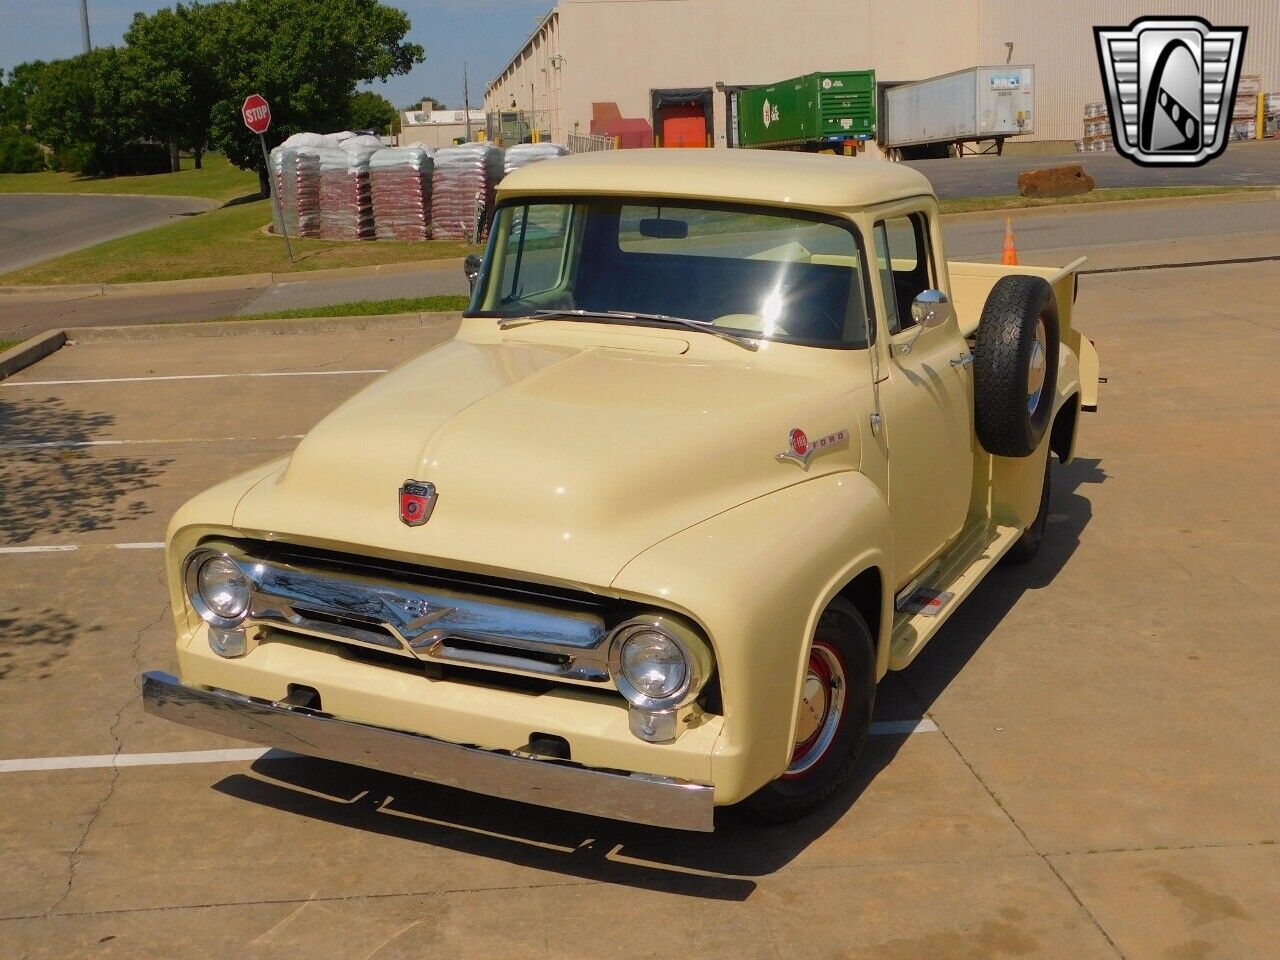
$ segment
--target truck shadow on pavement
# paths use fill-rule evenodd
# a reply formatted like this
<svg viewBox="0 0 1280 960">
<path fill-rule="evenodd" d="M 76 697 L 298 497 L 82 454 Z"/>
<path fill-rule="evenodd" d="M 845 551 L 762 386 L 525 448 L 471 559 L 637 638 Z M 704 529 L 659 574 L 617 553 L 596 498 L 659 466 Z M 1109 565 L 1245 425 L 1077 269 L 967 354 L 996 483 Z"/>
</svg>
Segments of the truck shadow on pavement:
<svg viewBox="0 0 1280 960">
<path fill-rule="evenodd" d="M 0 400 L 0 544 L 20 545 L 38 533 L 45 536 L 106 530 L 153 512 L 139 494 L 158 485 L 157 479 L 171 461 L 167 459 L 105 456 L 88 444 L 116 422 L 114 415 L 73 409 L 56 397 L 13 402 Z"/>
<path fill-rule="evenodd" d="M 251 775 L 236 774 L 213 786 L 226 795 L 323 822 L 577 878 L 713 900 L 744 901 L 759 887 L 756 879 L 778 872 L 836 826 L 856 844 L 872 827 L 859 820 L 856 804 L 909 738 L 900 734 L 871 736 L 852 783 L 812 816 L 788 825 L 763 826 L 738 809 L 718 809 L 715 834 L 675 832 L 518 804 L 337 763 L 272 753 L 253 764 Z M 1049 585 L 1073 553 L 1092 514 L 1089 500 L 1077 492 L 1079 486 L 1106 480 L 1097 460 L 1079 460 L 1055 471 L 1050 513 L 1053 524 L 1039 556 L 1024 567 L 1005 567 L 992 576 L 954 616 L 905 673 L 885 678 L 877 705 L 877 720 L 920 719 L 1026 591 Z"/>
</svg>

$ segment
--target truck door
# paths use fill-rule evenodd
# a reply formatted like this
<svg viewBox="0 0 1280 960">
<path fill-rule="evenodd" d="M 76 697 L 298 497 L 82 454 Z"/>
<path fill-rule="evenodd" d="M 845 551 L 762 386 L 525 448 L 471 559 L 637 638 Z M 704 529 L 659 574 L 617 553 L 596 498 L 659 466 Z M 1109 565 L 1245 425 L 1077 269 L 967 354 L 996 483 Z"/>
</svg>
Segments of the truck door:
<svg viewBox="0 0 1280 960">
<path fill-rule="evenodd" d="M 888 464 L 888 496 L 895 537 L 895 586 L 899 588 L 931 563 L 960 534 L 969 509 L 973 467 L 973 405 L 972 366 L 964 362 L 969 350 L 953 314 L 940 328 L 920 329 L 912 318 L 911 305 L 920 292 L 939 288 L 927 217 L 923 212 L 877 221 L 874 230 L 874 243 L 889 355 L 881 368 L 880 401 Z"/>
</svg>

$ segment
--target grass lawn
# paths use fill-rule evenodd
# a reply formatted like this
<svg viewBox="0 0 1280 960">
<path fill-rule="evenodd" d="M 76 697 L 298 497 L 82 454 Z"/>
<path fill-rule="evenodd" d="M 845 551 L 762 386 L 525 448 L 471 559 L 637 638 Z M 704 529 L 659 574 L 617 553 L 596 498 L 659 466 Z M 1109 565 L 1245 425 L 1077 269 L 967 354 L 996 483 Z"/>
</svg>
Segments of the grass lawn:
<svg viewBox="0 0 1280 960">
<path fill-rule="evenodd" d="M 380 300 L 362 300 L 338 304 L 245 315 L 235 315 L 222 318 L 231 321 L 252 320 L 289 319 L 317 317 L 369 316 L 400 313 L 462 311 L 468 306 L 469 298 L 462 295 L 437 295 L 415 298 L 400 298 Z"/>
<path fill-rule="evenodd" d="M 1198 186 L 1174 186 L 1168 187 L 1098 188 L 1086 194 L 1050 199 L 1032 199 L 1014 195 L 957 198 L 940 201 L 941 213 L 954 213 L 1096 203 L 1097 202 L 1247 193 L 1276 193 L 1276 187 Z"/>
<path fill-rule="evenodd" d="M 46 172 L 19 174 L 0 174 L 0 193 L 72 193 L 174 195 L 201 197 L 221 202 L 257 193 L 259 185 L 256 173 L 239 169 L 229 164 L 220 154 L 208 153 L 203 156 L 202 169 L 194 170 L 194 161 L 188 157 L 182 158 L 182 169 L 176 173 L 95 178 L 68 173 Z"/>
<path fill-rule="evenodd" d="M 0 339 L 0 354 L 11 348 L 24 341 L 18 340 L 12 340 Z"/>
<path fill-rule="evenodd" d="M 459 257 L 480 249 L 461 241 L 389 241 L 349 242 L 293 238 L 296 262 L 290 264 L 280 237 L 264 235 L 260 230 L 271 218 L 269 202 L 263 200 L 219 209 L 176 221 L 153 229 L 103 243 L 0 276 L 0 284 L 126 283 L 273 272 L 301 271 Z"/>
</svg>

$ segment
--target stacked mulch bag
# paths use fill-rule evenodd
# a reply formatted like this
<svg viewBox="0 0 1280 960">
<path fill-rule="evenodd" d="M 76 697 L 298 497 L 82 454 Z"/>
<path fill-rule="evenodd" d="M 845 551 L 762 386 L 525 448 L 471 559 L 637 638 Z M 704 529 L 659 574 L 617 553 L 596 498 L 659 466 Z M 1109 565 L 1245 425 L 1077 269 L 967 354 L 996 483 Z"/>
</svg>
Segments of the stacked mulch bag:
<svg viewBox="0 0 1280 960">
<path fill-rule="evenodd" d="M 486 142 L 442 148 L 435 153 L 432 182 L 430 234 L 434 239 L 470 239 L 484 235 L 493 207 L 495 190 L 504 173 L 503 150 Z"/>
<path fill-rule="evenodd" d="M 376 239 L 425 240 L 430 238 L 430 213 L 433 167 L 433 150 L 416 145 L 402 148 L 383 148 L 369 158 L 369 178 Z"/>
<path fill-rule="evenodd" d="M 318 149 L 320 193 L 319 237 L 326 239 L 363 240 L 374 238 L 375 232 L 369 178 L 369 160 L 374 153 L 383 147 L 378 137 L 366 135 L 345 139 L 335 148 Z"/>
<path fill-rule="evenodd" d="M 355 136 L 348 131 L 331 134 L 299 133 L 291 136 L 270 152 L 271 174 L 286 227 L 293 236 L 319 236 L 321 204 L 319 150 L 324 149 L 337 149 L 341 143 Z"/>
<path fill-rule="evenodd" d="M 514 170 L 534 162 L 567 155 L 569 152 L 566 146 L 553 143 L 545 142 L 514 145 L 506 149 L 504 161 L 504 172 L 508 174 Z"/>
</svg>

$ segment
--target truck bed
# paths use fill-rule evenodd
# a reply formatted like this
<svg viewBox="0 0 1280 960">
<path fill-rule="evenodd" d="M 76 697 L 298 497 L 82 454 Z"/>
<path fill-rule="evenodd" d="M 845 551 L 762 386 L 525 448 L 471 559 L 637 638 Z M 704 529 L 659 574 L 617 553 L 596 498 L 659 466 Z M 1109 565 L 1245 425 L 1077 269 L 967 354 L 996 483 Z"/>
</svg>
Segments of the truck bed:
<svg viewBox="0 0 1280 960">
<path fill-rule="evenodd" d="M 991 290 L 1001 276 L 1017 274 L 1041 276 L 1053 286 L 1058 309 L 1061 342 L 1075 353 L 1080 362 L 1082 405 L 1087 408 L 1097 407 L 1098 358 L 1092 343 L 1074 330 L 1073 315 L 1078 269 L 1086 260 L 1082 257 L 1064 267 L 1043 267 L 1026 265 L 1008 266 L 990 263 L 948 261 L 949 281 L 961 331 L 967 338 L 976 334 L 984 305 Z"/>
</svg>

